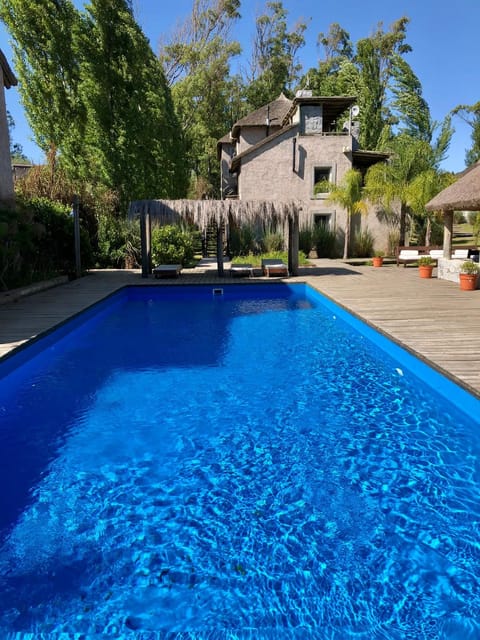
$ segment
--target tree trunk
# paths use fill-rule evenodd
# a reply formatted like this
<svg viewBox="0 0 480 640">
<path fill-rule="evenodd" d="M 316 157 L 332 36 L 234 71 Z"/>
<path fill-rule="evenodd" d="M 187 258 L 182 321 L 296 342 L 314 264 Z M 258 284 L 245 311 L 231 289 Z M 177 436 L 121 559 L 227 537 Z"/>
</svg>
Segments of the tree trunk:
<svg viewBox="0 0 480 640">
<path fill-rule="evenodd" d="M 429 216 L 427 216 L 426 226 L 425 239 L 425 244 L 426 246 L 430 246 L 431 240 L 431 221 Z"/>
<path fill-rule="evenodd" d="M 345 234 L 344 245 L 343 258 L 344 260 L 348 258 L 349 256 L 350 239 L 351 227 L 351 218 L 350 213 L 347 212 L 347 217 L 346 221 Z"/>
<path fill-rule="evenodd" d="M 407 211 L 406 206 L 402 201 L 400 209 L 400 216 L 399 239 L 399 246 L 405 246 L 406 224 Z"/>
</svg>

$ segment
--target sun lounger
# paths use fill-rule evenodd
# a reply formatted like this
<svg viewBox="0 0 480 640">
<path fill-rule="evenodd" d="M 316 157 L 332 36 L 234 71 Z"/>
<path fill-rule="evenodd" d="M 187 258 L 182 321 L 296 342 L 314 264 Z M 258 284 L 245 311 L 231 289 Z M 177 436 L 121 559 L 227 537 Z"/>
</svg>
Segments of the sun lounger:
<svg viewBox="0 0 480 640">
<path fill-rule="evenodd" d="M 452 254 L 451 257 L 453 259 L 460 259 L 464 260 L 468 259 L 469 255 L 469 249 L 455 249 Z"/>
<path fill-rule="evenodd" d="M 263 274 L 268 277 L 273 276 L 284 276 L 288 277 L 288 266 L 279 259 L 262 259 L 262 268 Z"/>
<path fill-rule="evenodd" d="M 173 265 L 159 265 L 151 270 L 155 278 L 175 278 L 179 276 L 183 265 L 175 264 Z"/>
<path fill-rule="evenodd" d="M 252 277 L 253 273 L 253 269 L 252 264 L 248 263 L 232 263 L 230 269 L 230 274 L 233 278 L 233 276 L 247 276 Z"/>
<path fill-rule="evenodd" d="M 418 250 L 401 249 L 399 252 L 397 259 L 397 267 L 401 262 L 405 266 L 409 263 L 417 262 L 421 255 Z"/>
</svg>

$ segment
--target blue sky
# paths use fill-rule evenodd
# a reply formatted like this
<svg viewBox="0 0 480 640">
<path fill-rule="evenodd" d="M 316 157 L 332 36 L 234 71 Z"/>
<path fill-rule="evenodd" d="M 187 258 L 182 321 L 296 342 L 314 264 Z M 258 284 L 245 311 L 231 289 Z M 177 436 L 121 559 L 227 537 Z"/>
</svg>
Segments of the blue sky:
<svg viewBox="0 0 480 640">
<path fill-rule="evenodd" d="M 480 74 L 478 60 L 478 35 L 480 27 L 480 0 L 457 0 L 453 3 L 440 3 L 436 0 L 347 0 L 326 3 L 319 0 L 284 0 L 290 26 L 301 17 L 309 22 L 306 36 L 307 44 L 300 52 L 300 58 L 305 69 L 316 65 L 321 53 L 316 44 L 318 32 L 327 32 L 331 23 L 338 22 L 350 35 L 353 42 L 370 35 L 380 21 L 386 30 L 392 22 L 406 14 L 410 19 L 406 40 L 414 50 L 407 55 L 407 60 L 422 83 L 424 96 L 430 107 L 433 119 L 439 121 L 457 104 L 472 104 L 480 100 Z M 171 31 L 177 22 L 190 14 L 193 0 L 132 0 L 136 17 L 156 52 L 160 36 Z M 13 139 L 22 145 L 27 156 L 35 162 L 43 162 L 42 154 L 34 144 L 16 88 L 6 92 L 7 106 L 15 121 Z M 471 146 L 470 128 L 457 117 L 454 121 L 455 132 L 443 169 L 460 172 L 465 166 L 465 150 Z M 241 42 L 247 56 L 254 33 L 255 16 L 263 12 L 265 3 L 258 0 L 242 0 L 242 19 L 232 36 Z M 0 22 L 0 47 L 11 61 L 11 52 L 8 33 Z M 76 0 L 77 7 L 83 2 Z"/>
</svg>

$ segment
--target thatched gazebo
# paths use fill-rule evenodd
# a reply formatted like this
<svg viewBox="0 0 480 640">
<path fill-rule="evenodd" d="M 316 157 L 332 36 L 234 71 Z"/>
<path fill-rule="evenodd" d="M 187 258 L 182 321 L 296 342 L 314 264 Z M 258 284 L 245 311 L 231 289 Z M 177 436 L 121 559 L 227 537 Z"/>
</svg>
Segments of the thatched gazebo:
<svg viewBox="0 0 480 640">
<path fill-rule="evenodd" d="M 456 182 L 443 190 L 427 203 L 425 208 L 429 211 L 443 211 L 444 228 L 443 251 L 445 258 L 451 258 L 452 246 L 453 217 L 454 211 L 480 211 L 480 161 L 475 164 L 464 171 Z"/>
<path fill-rule="evenodd" d="M 142 245 L 142 276 L 146 278 L 151 271 L 150 244 L 150 233 L 151 223 L 156 221 L 161 224 L 182 220 L 195 225 L 204 231 L 212 222 L 217 224 L 217 268 L 219 277 L 224 275 L 223 262 L 223 249 L 222 226 L 226 226 L 233 220 L 239 225 L 261 221 L 284 225 L 288 224 L 288 264 L 289 272 L 293 275 L 298 275 L 299 221 L 300 205 L 294 201 L 288 202 L 227 200 L 146 200 L 134 201 L 130 204 L 129 218 L 140 218 Z"/>
</svg>

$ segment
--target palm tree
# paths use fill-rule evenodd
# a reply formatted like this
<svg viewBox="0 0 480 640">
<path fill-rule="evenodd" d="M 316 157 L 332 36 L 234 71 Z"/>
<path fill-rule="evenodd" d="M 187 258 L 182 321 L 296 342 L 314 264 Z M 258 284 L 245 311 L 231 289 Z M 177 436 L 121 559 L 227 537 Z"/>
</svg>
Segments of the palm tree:
<svg viewBox="0 0 480 640">
<path fill-rule="evenodd" d="M 434 164 L 432 148 L 428 142 L 413 138 L 406 134 L 401 134 L 390 142 L 392 157 L 386 164 L 382 163 L 375 164 L 367 171 L 365 183 L 365 191 L 370 200 L 384 206 L 386 210 L 391 210 L 392 205 L 398 204 L 400 213 L 399 220 L 399 245 L 405 245 L 407 215 L 409 211 L 409 202 L 411 195 L 411 184 L 419 175 L 431 169 Z"/>
<path fill-rule="evenodd" d="M 431 230 L 432 221 L 439 212 L 427 212 L 425 208 L 426 203 L 441 191 L 455 181 L 454 175 L 450 173 L 438 171 L 432 168 L 425 171 L 414 178 L 409 185 L 406 191 L 407 203 L 411 212 L 420 218 L 426 219 L 426 227 L 424 245 L 430 246 Z"/>
<path fill-rule="evenodd" d="M 362 185 L 362 174 L 357 169 L 348 169 L 339 185 L 330 185 L 329 188 L 330 193 L 327 199 L 328 202 L 335 203 L 343 207 L 347 213 L 344 244 L 343 259 L 347 259 L 350 246 L 351 226 L 351 216 L 358 213 L 366 213 L 367 209 L 367 204 L 364 198 L 364 191 Z"/>
</svg>

